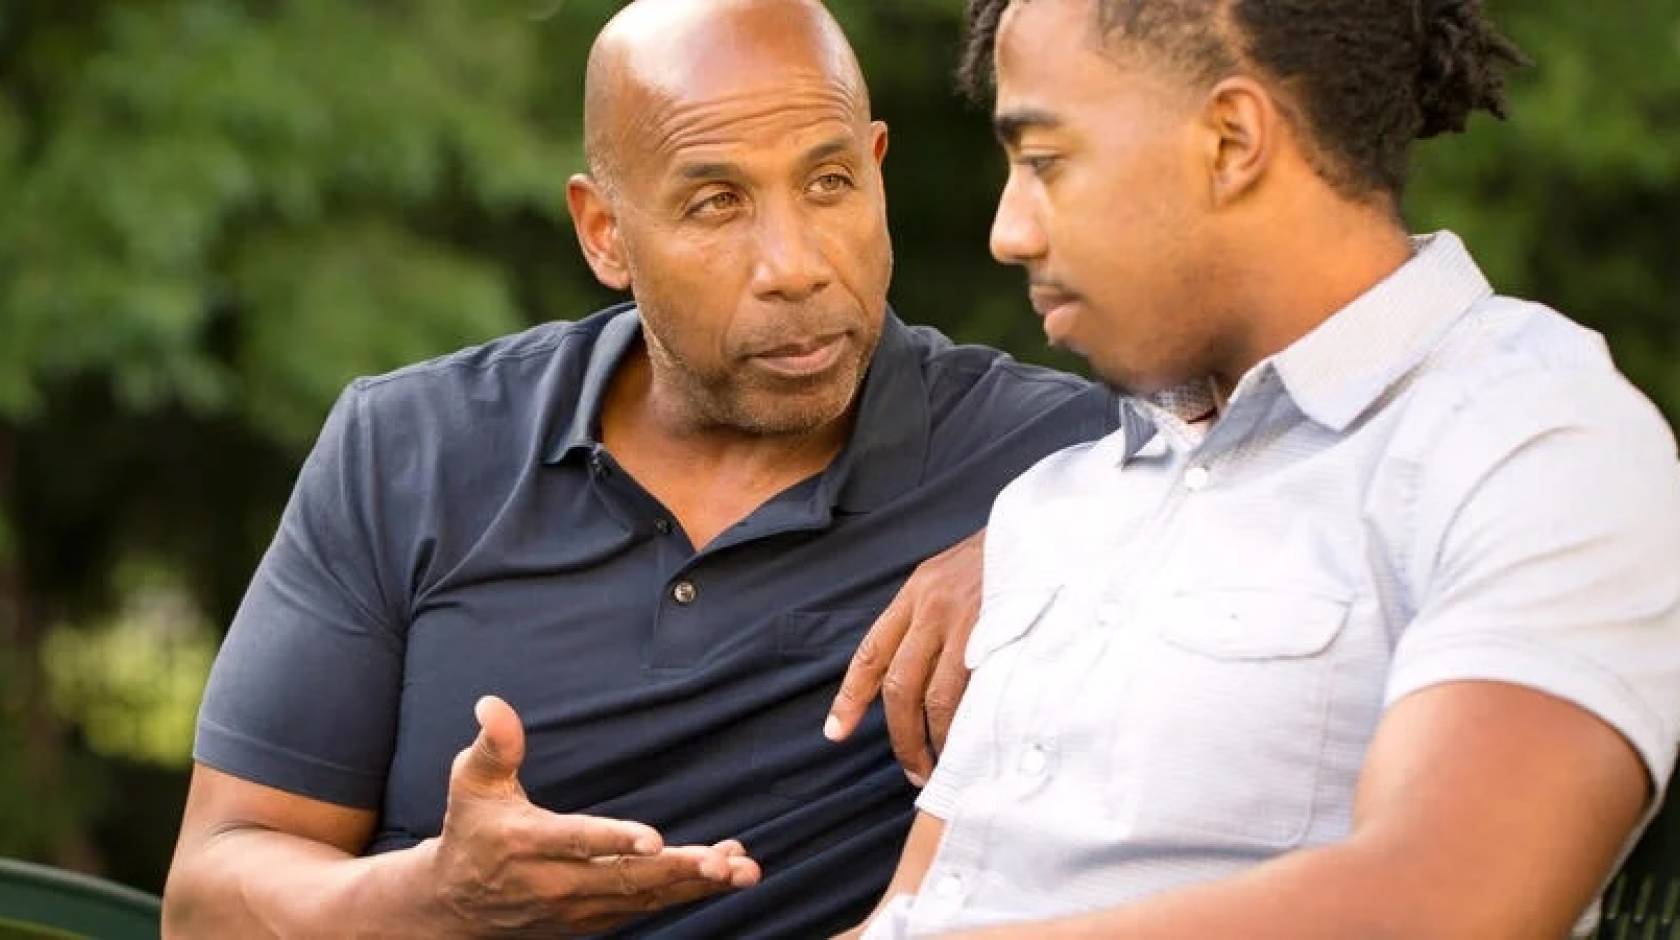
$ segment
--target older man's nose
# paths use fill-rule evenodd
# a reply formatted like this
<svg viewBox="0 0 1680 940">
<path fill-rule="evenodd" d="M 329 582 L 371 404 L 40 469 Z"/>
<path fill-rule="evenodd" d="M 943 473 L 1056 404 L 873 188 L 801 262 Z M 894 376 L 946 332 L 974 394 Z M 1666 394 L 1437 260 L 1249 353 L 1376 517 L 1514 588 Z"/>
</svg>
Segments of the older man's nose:
<svg viewBox="0 0 1680 940">
<path fill-rule="evenodd" d="M 813 219 L 794 209 L 768 210 L 759 216 L 759 246 L 753 281 L 754 294 L 762 298 L 801 301 L 823 290 L 832 280 L 833 270 L 819 243 Z"/>
</svg>

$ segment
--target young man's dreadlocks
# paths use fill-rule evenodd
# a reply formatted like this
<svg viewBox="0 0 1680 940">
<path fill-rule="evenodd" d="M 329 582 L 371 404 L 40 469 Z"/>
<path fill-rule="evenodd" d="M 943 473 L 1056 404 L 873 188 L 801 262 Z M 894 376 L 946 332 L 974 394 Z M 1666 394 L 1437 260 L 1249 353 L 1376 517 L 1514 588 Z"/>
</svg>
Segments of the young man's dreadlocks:
<svg viewBox="0 0 1680 940">
<path fill-rule="evenodd" d="M 1094 38 L 1118 53 L 1134 52 L 1181 71 L 1188 79 L 1208 84 L 1243 70 L 1287 90 L 1281 101 L 1304 126 L 1319 172 L 1348 194 L 1399 196 L 1406 181 L 1410 145 L 1414 140 L 1463 130 L 1470 115 L 1478 110 L 1505 117 L 1504 72 L 1527 62 L 1521 52 L 1492 26 L 1479 0 L 1091 0 Z M 975 99 L 984 99 L 992 82 L 994 49 L 999 21 L 1012 2 L 1028 3 L 1034 0 L 970 0 L 967 11 L 967 40 L 958 78 Z"/>
</svg>

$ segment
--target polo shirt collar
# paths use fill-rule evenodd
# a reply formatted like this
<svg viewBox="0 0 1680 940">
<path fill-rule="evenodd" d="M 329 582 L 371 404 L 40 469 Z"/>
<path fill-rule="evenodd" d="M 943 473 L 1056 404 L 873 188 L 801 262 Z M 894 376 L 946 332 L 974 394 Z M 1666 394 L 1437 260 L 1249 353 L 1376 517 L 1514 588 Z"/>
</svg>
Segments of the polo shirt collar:
<svg viewBox="0 0 1680 940">
<path fill-rule="evenodd" d="M 604 400 L 612 378 L 621 362 L 640 338 L 641 326 L 638 311 L 632 303 L 626 303 L 607 313 L 608 319 L 601 329 L 588 355 L 583 376 L 576 390 L 575 405 L 568 424 L 546 456 L 544 462 L 550 464 L 560 463 L 578 452 L 592 453 L 599 444 L 598 432 Z"/>
<path fill-rule="evenodd" d="M 931 431 L 930 393 L 918 353 L 911 341 L 909 328 L 888 310 L 881 337 L 859 394 L 856 415 L 850 440 L 823 475 L 822 491 L 832 494 L 833 506 L 845 512 L 864 512 L 876 509 L 916 486 L 923 479 Z"/>
<path fill-rule="evenodd" d="M 929 392 L 906 325 L 888 309 L 879 343 L 859 392 L 852 432 L 848 441 L 817 482 L 816 502 L 850 512 L 865 512 L 878 507 L 914 487 L 922 479 L 929 444 L 930 426 Z M 601 412 L 613 374 L 640 337 L 641 325 L 636 307 L 627 304 L 604 324 L 588 356 L 569 422 L 544 460 L 556 464 L 577 453 L 591 453 L 598 447 Z"/>
<path fill-rule="evenodd" d="M 1332 430 L 1341 432 L 1405 375 L 1420 366 L 1445 333 L 1475 305 L 1493 295 L 1491 286 L 1456 234 L 1444 231 L 1413 239 L 1414 256 L 1384 280 L 1270 360 L 1290 397 L 1305 416 Z"/>
</svg>

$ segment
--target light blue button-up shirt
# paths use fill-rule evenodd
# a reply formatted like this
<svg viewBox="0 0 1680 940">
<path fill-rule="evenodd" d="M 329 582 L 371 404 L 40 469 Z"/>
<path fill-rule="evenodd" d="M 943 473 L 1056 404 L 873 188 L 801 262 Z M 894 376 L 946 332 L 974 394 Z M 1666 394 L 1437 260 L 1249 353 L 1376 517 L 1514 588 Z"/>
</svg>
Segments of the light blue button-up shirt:
<svg viewBox="0 0 1680 940">
<path fill-rule="evenodd" d="M 1656 410 L 1615 369 L 1600 338 L 1545 307 L 1496 296 L 1455 235 L 1422 238 L 1408 264 L 1296 343 L 1250 370 L 1205 435 L 1182 420 L 1205 402 L 1128 399 L 1120 431 L 1045 459 L 999 496 L 988 535 L 983 609 L 966 654 L 976 674 L 920 808 L 947 821 L 944 838 L 918 897 L 889 904 L 870 936 L 915 934 L 1111 907 L 1180 886 L 1229 876 L 1288 850 L 1336 841 L 1350 834 L 1356 778 L 1383 712 L 1408 694 L 1447 680 L 1495 680 L 1531 686 L 1586 708 L 1623 733 L 1662 792 L 1680 741 L 1680 477 L 1672 434 Z"/>
</svg>

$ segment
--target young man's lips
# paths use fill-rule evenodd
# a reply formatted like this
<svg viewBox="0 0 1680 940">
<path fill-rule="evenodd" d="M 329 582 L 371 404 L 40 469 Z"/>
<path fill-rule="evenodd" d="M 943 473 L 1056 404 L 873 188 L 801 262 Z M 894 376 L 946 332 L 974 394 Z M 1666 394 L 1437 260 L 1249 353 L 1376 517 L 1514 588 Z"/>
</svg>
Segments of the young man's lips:
<svg viewBox="0 0 1680 940">
<path fill-rule="evenodd" d="M 1058 310 L 1074 303 L 1078 298 L 1074 295 L 1066 292 L 1034 288 L 1030 292 L 1031 303 L 1037 314 L 1041 317 L 1046 317 Z"/>
<path fill-rule="evenodd" d="M 756 354 L 753 358 L 774 371 L 790 375 L 809 375 L 825 371 L 837 361 L 844 347 L 845 333 L 840 333 L 817 338 L 807 341 L 787 344 Z"/>
</svg>

